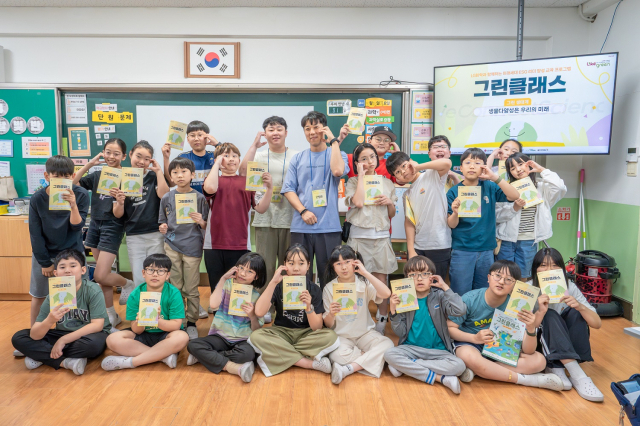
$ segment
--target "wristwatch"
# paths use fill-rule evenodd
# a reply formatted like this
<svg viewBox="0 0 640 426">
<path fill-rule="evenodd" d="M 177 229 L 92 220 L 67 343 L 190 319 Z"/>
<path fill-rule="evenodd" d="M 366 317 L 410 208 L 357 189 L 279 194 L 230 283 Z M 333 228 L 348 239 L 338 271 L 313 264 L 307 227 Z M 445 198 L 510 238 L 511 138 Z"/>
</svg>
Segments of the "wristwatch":
<svg viewBox="0 0 640 426">
<path fill-rule="evenodd" d="M 533 333 L 529 333 L 529 332 L 525 327 L 525 330 L 528 336 L 534 337 L 537 336 L 537 328 L 535 329 Z"/>
<path fill-rule="evenodd" d="M 305 311 L 307 314 L 314 313 L 315 311 L 314 305 L 312 303 L 310 306 L 310 309 L 308 310 L 305 309 Z"/>
</svg>

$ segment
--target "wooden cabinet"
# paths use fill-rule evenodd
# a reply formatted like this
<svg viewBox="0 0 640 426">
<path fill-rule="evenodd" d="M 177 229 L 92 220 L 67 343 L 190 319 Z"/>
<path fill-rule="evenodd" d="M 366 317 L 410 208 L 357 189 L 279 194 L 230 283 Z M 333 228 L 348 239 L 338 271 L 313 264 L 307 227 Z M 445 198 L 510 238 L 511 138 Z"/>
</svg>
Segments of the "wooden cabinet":
<svg viewBox="0 0 640 426">
<path fill-rule="evenodd" d="M 0 300 L 30 300 L 29 291 L 32 252 L 29 233 L 28 222 L 28 216 L 0 216 L 0 267 Z"/>
</svg>

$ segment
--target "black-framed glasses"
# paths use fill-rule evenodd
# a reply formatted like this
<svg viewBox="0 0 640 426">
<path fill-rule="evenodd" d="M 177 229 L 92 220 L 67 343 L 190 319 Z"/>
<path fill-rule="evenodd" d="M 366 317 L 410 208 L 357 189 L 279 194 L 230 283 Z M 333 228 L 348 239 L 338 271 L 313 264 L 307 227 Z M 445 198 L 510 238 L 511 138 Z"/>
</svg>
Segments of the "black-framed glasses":
<svg viewBox="0 0 640 426">
<path fill-rule="evenodd" d="M 418 273 L 409 273 L 407 276 L 410 278 L 414 279 L 420 277 L 418 278 L 426 279 L 430 278 L 433 274 L 429 272 L 420 272 Z"/>
<path fill-rule="evenodd" d="M 169 272 L 167 269 L 162 268 L 158 269 L 152 268 L 144 268 L 145 272 L 149 275 L 156 275 L 160 276 L 165 275 Z"/>
</svg>

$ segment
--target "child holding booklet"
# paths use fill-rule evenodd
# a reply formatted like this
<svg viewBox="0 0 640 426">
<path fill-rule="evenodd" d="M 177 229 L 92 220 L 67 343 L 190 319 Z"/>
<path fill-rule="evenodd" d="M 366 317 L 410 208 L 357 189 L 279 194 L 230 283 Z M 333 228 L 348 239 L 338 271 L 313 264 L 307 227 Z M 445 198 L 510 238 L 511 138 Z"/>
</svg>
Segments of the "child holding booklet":
<svg viewBox="0 0 640 426">
<path fill-rule="evenodd" d="M 558 391 L 562 390 L 562 382 L 556 375 L 537 373 L 545 368 L 546 361 L 541 353 L 536 351 L 535 315 L 528 311 L 523 310 L 519 312 L 517 319 L 526 324 L 526 332 L 521 347 L 521 351 L 516 367 L 484 358 L 482 353 L 484 345 L 494 342 L 494 334 L 489 328 L 496 310 L 504 312 L 507 308 L 511 293 L 517 280 L 521 277 L 519 268 L 513 261 L 499 260 L 491 265 L 488 276 L 489 287 L 469 291 L 461 297 L 468 310 L 463 316 L 449 318 L 448 325 L 450 335 L 454 340 L 454 349 L 456 356 L 463 360 L 467 368 L 459 379 L 464 382 L 470 382 L 476 374 L 483 378 Z"/>
<path fill-rule="evenodd" d="M 357 144 L 353 154 L 353 167 L 357 172 L 357 176 L 349 179 L 346 186 L 346 193 L 345 204 L 350 208 L 346 216 L 346 221 L 351 223 L 347 244 L 362 255 L 366 269 L 382 282 L 387 284 L 387 275 L 395 272 L 398 267 L 395 253 L 392 247 L 389 231 L 392 219 L 396 212 L 395 203 L 397 199 L 393 182 L 385 177 L 375 173 L 380 163 L 375 147 L 367 143 Z M 384 335 L 388 312 L 388 300 L 383 300 L 379 307 L 379 317 L 376 330 Z"/>
<path fill-rule="evenodd" d="M 302 245 L 294 244 L 285 253 L 285 264 L 280 266 L 272 279 L 256 303 L 256 315 L 263 316 L 274 304 L 276 315 L 274 325 L 268 328 L 258 329 L 252 333 L 249 342 L 258 355 L 258 363 L 266 377 L 278 374 L 295 365 L 302 368 L 318 370 L 327 374 L 331 373 L 331 364 L 326 355 L 338 348 L 340 343 L 335 331 L 323 327 L 323 315 L 325 311 L 322 298 L 322 292 L 317 285 L 307 278 L 306 274 L 311 265 L 308 253 Z M 288 281 L 295 279 L 303 290 L 289 290 Z M 296 300 L 303 308 L 292 309 L 289 305 L 293 305 Z M 298 296 L 293 296 L 296 291 Z"/>
<path fill-rule="evenodd" d="M 185 316 L 184 303 L 179 290 L 168 282 L 171 273 L 172 263 L 168 256 L 163 254 L 152 254 L 146 258 L 143 264 L 143 276 L 146 281 L 132 291 L 127 302 L 126 319 L 131 322 L 131 328 L 110 335 L 107 340 L 107 347 L 119 355 L 105 357 L 101 365 L 104 370 L 109 371 L 136 367 L 154 362 L 161 361 L 171 368 L 176 368 L 178 354 L 188 343 L 189 337 L 183 330 L 183 320 Z M 140 313 L 141 296 L 142 292 L 150 292 L 161 293 L 157 314 L 157 326 L 144 326 L 138 325 Z"/>
<path fill-rule="evenodd" d="M 487 165 L 491 167 L 493 171 L 499 174 L 499 170 L 500 166 L 494 166 L 495 159 L 498 159 L 500 163 L 504 163 L 512 154 L 517 153 L 523 153 L 523 146 L 518 140 L 514 139 L 506 139 L 500 144 L 499 148 L 496 148 L 489 156 L 487 160 Z"/>
<path fill-rule="evenodd" d="M 164 235 L 164 249 L 171 262 L 171 282 L 180 292 L 187 301 L 187 327 L 186 331 L 190 339 L 198 338 L 196 323 L 199 318 L 200 301 L 198 287 L 200 280 L 200 268 L 204 235 L 209 213 L 209 207 L 203 194 L 192 188 L 190 184 L 195 174 L 195 167 L 192 161 L 186 158 L 179 157 L 171 161 L 168 169 L 173 181 L 177 186 L 163 196 L 160 203 L 160 209 L 158 221 L 160 233 Z"/>
<path fill-rule="evenodd" d="M 65 249 L 57 255 L 54 264 L 56 277 L 71 277 L 75 286 L 75 309 L 70 309 L 60 304 L 52 306 L 49 297 L 45 298 L 37 318 L 31 329 L 22 330 L 13 335 L 12 342 L 14 348 L 26 356 L 24 365 L 31 370 L 45 364 L 57 370 L 61 367 L 72 371 L 77 375 L 83 375 L 88 358 L 94 358 L 102 354 L 109 331 L 111 327 L 108 318 L 101 288 L 95 283 L 83 278 L 86 272 L 85 258 L 83 253 L 75 249 Z"/>
<path fill-rule="evenodd" d="M 264 323 L 263 318 L 256 314 L 254 305 L 260 296 L 259 289 L 263 287 L 266 281 L 266 266 L 264 260 L 258 253 L 249 252 L 240 257 L 235 265 L 220 278 L 220 282 L 210 296 L 210 306 L 218 311 L 214 318 L 208 336 L 190 341 L 188 345 L 189 356 L 186 365 L 193 365 L 200 362 L 210 371 L 217 374 L 224 370 L 231 374 L 238 375 L 244 382 L 249 383 L 255 370 L 254 361 L 256 353 L 247 340 L 252 331 L 261 328 Z M 250 293 L 243 297 L 239 311 L 236 297 L 238 290 L 243 291 L 243 286 L 250 287 Z"/>
<path fill-rule="evenodd" d="M 540 308 L 537 314 L 537 324 L 541 324 L 539 336 L 541 350 L 547 361 L 545 372 L 557 375 L 563 381 L 563 390 L 570 390 L 573 386 L 580 396 L 589 401 L 598 402 L 603 401 L 603 395 L 593 382 L 580 367 L 579 363 L 593 361 L 589 339 L 590 333 L 590 328 L 599 329 L 602 324 L 601 320 L 593 306 L 585 298 L 573 281 L 567 279 L 562 255 L 554 248 L 544 248 L 534 256 L 531 274 L 533 278 L 532 285 L 542 288 L 542 294 L 539 299 Z M 566 288 L 560 299 L 550 300 L 549 295 L 554 288 L 547 289 L 539 275 L 549 271 L 559 272 L 559 277 Z M 569 371 L 570 377 L 565 373 Z"/>
<path fill-rule="evenodd" d="M 435 266 L 431 260 L 423 256 L 415 256 L 408 260 L 404 268 L 404 275 L 413 280 L 418 301 L 419 309 L 398 313 L 397 308 L 400 303 L 398 294 L 393 294 L 390 299 L 391 309 L 390 321 L 394 333 L 399 337 L 398 346 L 386 351 L 384 357 L 388 364 L 390 372 L 396 377 L 405 374 L 431 385 L 437 380 L 456 394 L 460 394 L 460 384 L 458 378 L 465 370 L 465 363 L 453 354 L 453 342 L 448 332 L 447 321 L 448 316 L 457 317 L 466 314 L 466 307 L 460 296 L 453 292 L 440 276 L 434 274 Z"/>
<path fill-rule="evenodd" d="M 529 177 L 538 192 L 537 197 L 544 202 L 525 208 L 526 201 L 521 197 L 512 203 L 496 203 L 496 237 L 502 241 L 496 259 L 501 259 L 515 261 L 526 276 L 530 274 L 533 258 L 537 251 L 538 242 L 552 238 L 552 224 L 553 220 L 551 212 L 552 207 L 563 198 L 567 191 L 566 187 L 562 179 L 555 173 L 541 166 L 522 153 L 516 152 L 506 160 L 506 167 L 509 180 L 512 184 L 516 181 Z M 540 173 L 540 179 L 536 180 L 536 173 Z"/>
<path fill-rule="evenodd" d="M 390 297 L 391 293 L 388 287 L 365 269 L 360 255 L 347 245 L 341 245 L 334 248 L 328 261 L 326 275 L 328 282 L 323 291 L 323 300 L 325 312 L 323 316 L 325 326 L 334 330 L 340 339 L 340 346 L 328 356 L 334 362 L 331 377 L 332 383 L 338 384 L 347 376 L 356 372 L 379 378 L 384 366 L 384 353 L 395 345 L 392 341 L 375 330 L 375 326 L 368 307 L 370 300 L 379 305 L 382 300 Z M 353 295 L 345 306 L 350 310 L 349 315 L 340 315 L 344 305 L 335 301 L 334 286 L 343 287 Z"/>
<path fill-rule="evenodd" d="M 486 164 L 487 157 L 482 150 L 477 148 L 469 148 L 461 155 L 461 170 L 465 180 L 451 188 L 447 193 L 448 207 L 448 224 L 451 229 L 452 243 L 452 250 L 450 268 L 450 281 L 452 290 L 461 295 L 471 290 L 486 287 L 489 270 L 494 258 L 493 252 L 496 247 L 496 214 L 495 210 L 496 202 L 513 201 L 520 197 L 518 191 L 495 173 Z M 460 192 L 464 196 L 464 205 Z"/>
<path fill-rule="evenodd" d="M 250 212 L 252 208 L 258 213 L 262 214 L 266 212 L 270 205 L 273 191 L 271 175 L 266 172 L 261 175 L 265 190 L 264 197 L 256 204 L 255 196 L 256 192 L 246 190 L 247 182 L 246 175 L 247 171 L 246 158 L 241 167 L 239 149 L 231 143 L 222 143 L 216 149 L 216 161 L 204 184 L 204 191 L 211 209 L 210 220 L 204 243 L 204 256 L 212 294 L 223 275 L 236 264 L 241 257 L 248 252 L 249 226 Z"/>
<path fill-rule="evenodd" d="M 82 229 L 85 223 L 89 207 L 89 195 L 85 189 L 76 185 L 62 192 L 62 198 L 66 203 L 67 210 L 50 210 L 51 185 L 37 191 L 31 198 L 29 206 L 29 228 L 32 251 L 30 287 L 31 303 L 30 325 L 34 324 L 39 313 L 42 305 L 49 292 L 48 278 L 54 276 L 54 258 L 63 250 L 72 248 L 84 252 L 82 237 Z M 75 176 L 73 160 L 60 154 L 46 160 L 44 177 L 46 181 L 51 183 L 53 179 L 59 180 L 66 179 L 69 185 Z"/>
<path fill-rule="evenodd" d="M 116 177 L 122 173 L 121 162 L 126 159 L 126 145 L 124 141 L 118 138 L 111 138 L 105 142 L 103 151 L 93 158 L 77 172 L 74 178 L 74 183 L 92 192 L 91 199 L 91 220 L 84 245 L 90 248 L 96 261 L 94 280 L 102 287 L 109 319 L 112 326 L 112 332 L 117 331 L 116 326 L 122 321 L 115 310 L 113 302 L 113 287 L 131 287 L 133 282 L 116 273 L 111 272 L 112 265 L 117 255 L 123 238 L 124 228 L 124 222 L 122 218 L 117 218 L 113 212 L 113 205 L 116 201 L 117 189 L 120 185 L 120 180 Z M 99 165 L 103 166 L 102 170 L 98 170 L 84 176 L 91 168 Z"/>
<path fill-rule="evenodd" d="M 129 154 L 132 168 L 137 168 L 143 170 L 142 195 L 133 197 L 127 195 L 120 189 L 116 190 L 116 201 L 113 205 L 113 213 L 116 218 L 125 218 L 124 230 L 126 234 L 127 249 L 133 277 L 133 282 L 122 288 L 120 296 L 120 304 L 125 304 L 131 291 L 137 286 L 144 282 L 142 274 L 144 260 L 151 254 L 164 253 L 164 236 L 158 231 L 158 214 L 160 207 L 160 200 L 169 190 L 168 186 L 161 168 L 157 161 L 153 159 L 154 149 L 147 141 L 142 140 L 135 144 Z"/>
</svg>

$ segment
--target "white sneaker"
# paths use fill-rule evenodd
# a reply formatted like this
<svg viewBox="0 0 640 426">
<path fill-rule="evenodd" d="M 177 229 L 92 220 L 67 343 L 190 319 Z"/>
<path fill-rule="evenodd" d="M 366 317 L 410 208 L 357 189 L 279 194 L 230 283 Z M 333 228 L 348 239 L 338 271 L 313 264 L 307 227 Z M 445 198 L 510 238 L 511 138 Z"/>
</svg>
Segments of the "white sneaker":
<svg viewBox="0 0 640 426">
<path fill-rule="evenodd" d="M 75 375 L 83 375 L 87 362 L 87 358 L 66 358 L 62 363 L 63 368 L 70 370 L 72 370 Z"/>
<path fill-rule="evenodd" d="M 242 364 L 238 372 L 238 374 L 245 383 L 250 383 L 252 379 L 252 377 L 255 371 L 255 367 L 253 362 L 247 362 L 243 364 Z"/>
<path fill-rule="evenodd" d="M 314 359 L 312 365 L 313 369 L 324 373 L 329 374 L 332 372 L 332 368 L 330 360 L 327 357 L 323 357 L 319 360 Z"/>
<path fill-rule="evenodd" d="M 580 379 L 574 379 L 570 377 L 569 378 L 573 386 L 576 390 L 580 396 L 586 400 L 593 402 L 602 402 L 604 398 L 602 393 L 596 386 L 593 382 L 591 378 L 587 376 Z"/>
<path fill-rule="evenodd" d="M 199 363 L 199 361 L 194 355 L 190 354 L 189 355 L 187 361 L 187 366 L 189 366 L 193 365 L 197 363 Z"/>
<path fill-rule="evenodd" d="M 39 367 L 44 363 L 37 361 L 36 361 L 31 358 L 27 357 L 25 357 L 25 365 L 27 369 L 31 370 L 35 369 Z"/>
<path fill-rule="evenodd" d="M 120 331 L 115 327 L 118 325 L 122 322 L 121 318 L 117 313 L 114 320 L 115 321 L 111 321 L 111 318 L 109 318 L 111 323 L 111 328 L 110 333 L 114 333 Z"/>
<path fill-rule="evenodd" d="M 382 334 L 384 337 L 385 333 L 385 330 L 387 322 L 387 318 L 389 317 L 385 317 L 381 316 L 377 323 L 375 325 L 375 330 Z"/>
<path fill-rule="evenodd" d="M 208 306 L 207 311 L 209 314 L 213 314 L 214 314 L 214 316 L 216 311 L 210 307 L 209 308 Z"/>
<path fill-rule="evenodd" d="M 449 388 L 454 394 L 459 395 L 460 393 L 460 382 L 456 376 L 450 375 L 448 375 L 443 377 L 442 383 L 445 387 Z"/>
<path fill-rule="evenodd" d="M 564 388 L 563 390 L 566 391 L 570 390 L 573 387 L 571 382 L 567 376 L 566 374 L 566 370 L 563 368 L 552 368 L 546 367 L 544 371 L 545 374 L 554 374 L 556 375 L 562 380 Z"/>
<path fill-rule="evenodd" d="M 331 380 L 333 384 L 340 384 L 344 377 L 343 371 L 341 367 L 338 363 L 333 363 L 333 368 L 331 374 Z"/>
<path fill-rule="evenodd" d="M 464 372 L 459 376 L 459 380 L 465 383 L 468 383 L 472 381 L 475 375 L 473 371 L 471 369 L 467 368 L 465 368 Z"/>
<path fill-rule="evenodd" d="M 177 364 L 177 360 L 178 356 L 177 354 L 171 354 L 163 359 L 162 362 L 168 366 L 168 367 L 173 369 L 176 368 Z"/>
<path fill-rule="evenodd" d="M 127 280 L 127 282 L 125 286 L 121 288 L 121 291 L 119 299 L 119 304 L 122 305 L 126 305 L 128 298 L 131 293 L 136 287 L 133 281 L 129 280 Z"/>
<path fill-rule="evenodd" d="M 206 310 L 201 306 L 199 306 L 199 317 L 200 319 L 204 319 L 208 318 L 208 314 L 207 310 Z"/>
<path fill-rule="evenodd" d="M 403 375 L 403 373 L 399 371 L 395 368 L 390 365 L 388 365 L 388 368 L 391 374 L 395 377 L 399 377 Z"/>
<path fill-rule="evenodd" d="M 264 316 L 263 319 L 265 324 L 268 324 L 272 322 L 272 317 L 271 312 L 267 312 Z"/>
<path fill-rule="evenodd" d="M 24 357 L 25 355 L 18 350 L 14 350 L 13 352 L 13 356 L 16 357 Z"/>
<path fill-rule="evenodd" d="M 530 385 L 530 386 L 552 390 L 557 391 L 562 391 L 564 388 L 562 381 L 556 374 L 550 374 L 536 373 L 528 376 L 535 378 L 535 384 Z"/>
<path fill-rule="evenodd" d="M 198 338 L 198 331 L 196 327 L 192 326 L 189 326 L 185 328 L 190 340 L 193 340 Z"/>
</svg>

